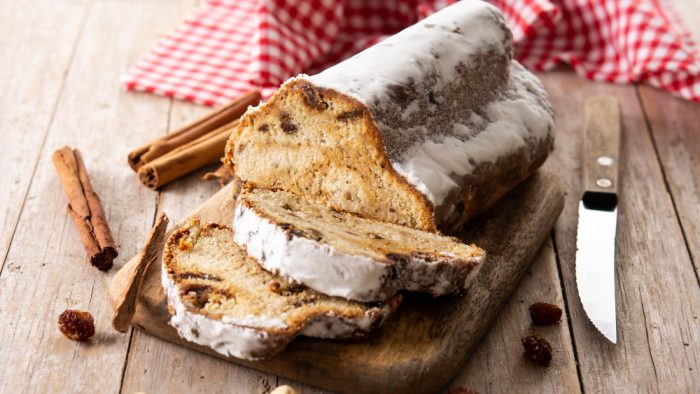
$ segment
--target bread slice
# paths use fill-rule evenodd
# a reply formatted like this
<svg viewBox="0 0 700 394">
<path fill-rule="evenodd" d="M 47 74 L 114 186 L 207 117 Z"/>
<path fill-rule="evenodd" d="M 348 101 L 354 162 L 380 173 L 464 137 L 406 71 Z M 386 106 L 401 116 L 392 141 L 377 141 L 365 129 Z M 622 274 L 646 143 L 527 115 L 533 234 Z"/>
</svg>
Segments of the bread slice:
<svg viewBox="0 0 700 394">
<path fill-rule="evenodd" d="M 288 277 L 292 282 L 300 283 L 325 294 L 366 302 L 387 300 L 401 290 L 424 292 L 439 296 L 462 289 L 484 259 L 485 252 L 476 246 L 465 244 L 458 239 L 402 226 L 375 221 L 336 211 L 322 204 L 312 202 L 288 192 L 255 189 L 245 191 L 239 195 L 234 216 L 234 240 L 261 264 L 265 269 Z"/>
<path fill-rule="evenodd" d="M 269 357 L 280 351 L 297 335 L 302 335 L 325 338 L 342 338 L 355 339 L 364 337 L 373 329 L 382 324 L 400 302 L 399 296 L 385 303 L 370 305 L 330 297 L 298 285 L 291 285 L 286 281 L 264 270 L 232 241 L 230 228 L 212 223 L 202 223 L 195 217 L 189 223 L 175 231 L 169 238 L 164 249 L 162 281 L 172 315 L 170 324 L 176 328 L 180 336 L 192 342 L 210 347 L 221 354 L 247 359 L 259 359 Z"/>
<path fill-rule="evenodd" d="M 512 38 L 500 10 L 484 1 L 460 1 L 441 10 L 374 46 L 316 75 L 301 75 L 284 83 L 271 99 L 246 113 L 228 141 L 225 160 L 229 168 L 246 184 L 262 188 L 286 190 L 368 218 L 429 230 L 441 229 L 444 233 L 451 233 L 476 214 L 485 210 L 513 187 L 533 173 L 545 160 L 553 146 L 553 111 L 543 87 L 537 78 L 512 59 Z"/>
</svg>

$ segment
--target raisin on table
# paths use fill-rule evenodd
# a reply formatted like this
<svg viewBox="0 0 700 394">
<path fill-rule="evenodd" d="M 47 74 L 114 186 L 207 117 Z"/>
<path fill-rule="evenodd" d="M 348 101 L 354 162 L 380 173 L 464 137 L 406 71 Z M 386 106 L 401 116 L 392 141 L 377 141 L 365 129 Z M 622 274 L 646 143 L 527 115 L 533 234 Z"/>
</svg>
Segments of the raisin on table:
<svg viewBox="0 0 700 394">
<path fill-rule="evenodd" d="M 95 333 L 94 319 L 90 313 L 86 311 L 74 310 L 65 310 L 59 317 L 58 322 L 60 331 L 68 338 L 74 340 L 84 340 L 92 337 Z"/>
<path fill-rule="evenodd" d="M 550 325 L 560 321 L 562 314 L 562 309 L 557 306 L 558 305 L 542 302 L 536 302 L 529 307 L 530 316 L 534 324 L 541 325 Z"/>
<path fill-rule="evenodd" d="M 525 356 L 538 365 L 548 366 L 552 358 L 552 348 L 549 342 L 538 334 L 534 334 L 521 339 L 522 344 L 525 349 Z"/>
</svg>

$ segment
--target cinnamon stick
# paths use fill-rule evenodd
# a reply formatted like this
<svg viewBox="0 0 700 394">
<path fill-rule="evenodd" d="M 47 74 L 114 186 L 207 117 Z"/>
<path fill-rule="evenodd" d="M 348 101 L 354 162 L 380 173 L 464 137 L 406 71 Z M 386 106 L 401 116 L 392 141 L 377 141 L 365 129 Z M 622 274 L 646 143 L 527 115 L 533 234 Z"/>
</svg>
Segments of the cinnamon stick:
<svg viewBox="0 0 700 394">
<path fill-rule="evenodd" d="M 202 180 L 208 181 L 211 180 L 216 180 L 221 188 L 222 188 L 234 178 L 234 177 L 230 170 L 226 166 L 222 164 L 222 165 L 215 170 L 216 171 L 209 172 L 203 175 Z"/>
<path fill-rule="evenodd" d="M 143 166 L 149 163 L 179 147 L 207 134 L 212 131 L 237 119 L 246 111 L 249 106 L 257 104 L 261 99 L 260 91 L 255 90 L 245 94 L 231 103 L 215 111 L 200 119 L 162 137 L 137 148 L 128 154 L 128 163 L 136 172 Z"/>
<path fill-rule="evenodd" d="M 238 124 L 237 120 L 215 130 L 171 151 L 147 164 L 140 167 L 138 171 L 140 181 L 146 186 L 154 190 L 182 176 L 198 169 L 206 165 L 220 160 L 224 153 L 226 142 L 231 132 Z"/>
<path fill-rule="evenodd" d="M 94 266 L 103 271 L 107 271 L 113 266 L 113 259 L 117 257 L 118 253 L 99 198 L 92 188 L 81 154 L 78 150 L 65 147 L 54 152 L 52 158 L 64 191 L 68 199 L 67 211 L 78 231 L 90 262 Z"/>
</svg>

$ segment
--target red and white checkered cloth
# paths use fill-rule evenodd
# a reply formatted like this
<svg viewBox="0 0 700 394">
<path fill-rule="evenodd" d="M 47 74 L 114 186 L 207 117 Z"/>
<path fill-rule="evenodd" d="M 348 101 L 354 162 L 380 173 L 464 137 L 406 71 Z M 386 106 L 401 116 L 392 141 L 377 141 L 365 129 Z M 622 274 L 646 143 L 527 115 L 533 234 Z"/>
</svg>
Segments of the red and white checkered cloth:
<svg viewBox="0 0 700 394">
<path fill-rule="evenodd" d="M 122 82 L 127 89 L 148 92 L 211 106 L 224 104 L 253 88 L 262 89 L 264 95 L 269 95 L 286 79 L 301 72 L 317 72 L 373 44 L 455 0 L 210 0 L 189 17 L 127 73 Z M 700 60 L 690 35 L 664 0 L 491 0 L 493 4 L 501 8 L 514 35 L 516 56 L 526 67 L 536 70 L 550 69 L 561 63 L 567 63 L 586 78 L 617 83 L 645 82 L 687 99 L 700 102 Z"/>
</svg>

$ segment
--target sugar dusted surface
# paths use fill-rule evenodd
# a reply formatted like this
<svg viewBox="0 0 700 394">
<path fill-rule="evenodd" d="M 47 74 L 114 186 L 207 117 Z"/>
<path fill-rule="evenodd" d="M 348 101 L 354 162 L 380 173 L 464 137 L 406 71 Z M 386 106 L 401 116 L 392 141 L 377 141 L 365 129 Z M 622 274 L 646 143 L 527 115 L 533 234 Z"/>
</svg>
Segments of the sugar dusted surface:
<svg viewBox="0 0 700 394">
<path fill-rule="evenodd" d="M 461 188 L 461 178 L 470 173 L 478 164 L 494 162 L 499 158 L 523 149 L 530 145 L 537 145 L 552 136 L 554 123 L 552 110 L 547 100 L 547 95 L 538 79 L 513 60 L 508 87 L 499 97 L 486 106 L 483 116 L 476 114 L 467 123 L 454 123 L 452 133 L 427 140 L 413 146 L 392 162 L 393 167 L 436 205 L 440 205 L 451 192 Z"/>
<path fill-rule="evenodd" d="M 459 64 L 472 62 L 483 48 L 495 47 L 510 57 L 510 46 L 503 43 L 510 39 L 509 33 L 499 22 L 502 18 L 499 11 L 490 4 L 479 1 L 462 1 L 445 8 L 379 43 L 318 74 L 304 77 L 318 86 L 337 90 L 353 97 L 371 108 L 394 100 L 389 87 L 393 85 L 400 86 L 418 85 L 428 76 L 437 75 L 432 87 L 436 91 L 448 89 L 457 77 L 455 70 Z M 416 105 L 408 105 L 400 115 L 406 118 L 419 109 Z M 395 153 L 393 147 L 386 147 L 391 157 Z M 381 130 L 387 134 L 391 130 Z"/>
<path fill-rule="evenodd" d="M 446 8 L 372 47 L 314 76 L 300 76 L 318 86 L 335 90 L 353 97 L 370 108 L 385 143 L 385 148 L 395 170 L 439 208 L 452 192 L 462 188 L 462 178 L 482 163 L 493 162 L 528 145 L 551 137 L 553 126 L 552 111 L 543 88 L 536 77 L 511 60 L 511 36 L 498 9 L 483 1 L 461 1 Z"/>
<path fill-rule="evenodd" d="M 297 281 L 330 295 L 353 299 L 365 297 L 374 297 L 382 286 L 384 277 L 388 272 L 385 264 L 378 263 L 372 258 L 345 253 L 328 244 L 321 244 L 303 237 L 288 237 L 287 233 L 277 225 L 258 215 L 251 209 L 240 203 L 236 207 L 234 218 L 234 241 L 242 246 L 268 270 L 290 275 Z"/>
</svg>

